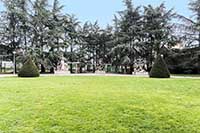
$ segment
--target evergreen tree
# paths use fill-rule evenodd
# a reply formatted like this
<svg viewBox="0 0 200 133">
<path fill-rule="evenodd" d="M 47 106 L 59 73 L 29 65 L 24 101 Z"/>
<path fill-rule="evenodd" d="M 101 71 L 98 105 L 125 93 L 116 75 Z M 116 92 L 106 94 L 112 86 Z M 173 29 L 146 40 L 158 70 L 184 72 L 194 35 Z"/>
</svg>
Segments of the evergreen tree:
<svg viewBox="0 0 200 133">
<path fill-rule="evenodd" d="M 8 1 L 4 0 L 3 3 L 4 4 L 6 9 L 5 10 L 3 13 L 3 22 L 2 22 L 4 29 L 3 27 L 2 34 L 1 33 L 2 37 L 1 43 L 7 46 L 8 48 L 8 54 L 12 54 L 13 52 L 14 51 L 19 48 L 22 41 L 20 40 L 22 40 L 20 32 L 21 31 L 20 22 L 20 18 L 22 17 L 21 13 L 19 9 L 19 2 L 22 2 L 18 0 L 16 1 Z"/>
<path fill-rule="evenodd" d="M 158 55 L 150 72 L 150 77 L 153 78 L 170 78 L 170 73 L 166 64 L 162 56 L 160 55 Z"/>
<path fill-rule="evenodd" d="M 69 52 L 67 48 L 65 55 L 67 59 L 68 57 L 68 61 L 71 62 L 70 65 L 70 72 L 73 73 L 73 64 L 71 63 L 76 62 L 76 58 L 77 54 L 76 53 L 78 44 L 79 44 L 80 39 L 79 35 L 80 25 L 79 25 L 80 23 L 77 18 L 73 15 L 68 15 L 65 17 L 64 28 L 64 32 L 65 36 L 64 34 L 66 40 L 65 41 L 67 45 L 68 43 L 69 48 Z"/>
<path fill-rule="evenodd" d="M 196 21 L 197 22 L 193 21 L 193 25 L 194 29 L 196 32 L 195 32 L 197 35 L 196 39 L 193 41 L 197 41 L 198 43 L 198 47 L 200 47 L 200 0 L 191 0 L 189 4 L 191 11 L 193 11 L 195 16 Z"/>
<path fill-rule="evenodd" d="M 117 18 L 116 16 L 115 21 L 115 25 L 116 29 L 115 38 L 116 38 L 114 43 L 117 45 L 112 49 L 111 55 L 112 53 L 113 57 L 113 60 L 115 65 L 124 65 L 126 69 L 128 65 L 130 68 L 129 74 L 130 73 L 131 75 L 134 70 L 134 64 L 136 60 L 137 59 L 141 56 L 140 54 L 142 50 L 141 43 L 141 36 L 142 30 L 141 32 L 142 26 L 142 17 L 140 13 L 139 7 L 134 8 L 134 7 L 131 0 L 125 0 L 124 2 L 126 6 L 126 10 L 120 12 L 119 15 L 121 17 Z"/>
<path fill-rule="evenodd" d="M 59 0 L 53 0 L 53 4 L 51 5 L 48 0 L 9 0 L 11 1 L 3 0 L 6 10 L 1 15 L 2 20 L 0 32 L 1 44 L 2 47 L 8 49 L 8 53 L 12 53 L 14 50 L 19 49 L 22 60 L 24 60 L 30 54 L 35 60 L 37 65 L 41 67 L 41 72 L 46 72 L 46 68 L 53 70 L 57 66 L 63 56 L 66 57 L 69 62 L 81 62 L 82 66 L 89 63 L 93 65 L 93 72 L 104 65 L 105 63 L 112 64 L 117 67 L 122 66 L 126 69 L 126 73 L 132 73 L 134 70 L 134 65 L 138 59 L 143 59 L 147 61 L 148 68 L 150 71 L 154 57 L 167 49 L 169 49 L 176 43 L 176 39 L 172 33 L 172 26 L 170 22 L 174 15 L 172 10 L 167 11 L 163 3 L 157 8 L 150 6 L 144 7 L 144 13 L 141 12 L 140 7 L 136 7 L 133 5 L 131 0 L 123 0 L 126 7 L 125 11 L 120 11 L 115 17 L 113 27 L 109 26 L 108 28 L 102 29 L 97 22 L 93 23 L 88 22 L 81 26 L 77 18 L 73 15 L 63 14 L 62 10 L 63 6 L 59 4 Z M 198 12 L 198 7 L 195 1 L 190 3 L 191 8 L 194 12 Z M 197 31 L 197 25 L 194 24 L 192 28 Z M 72 73 L 72 63 L 70 66 L 70 70 Z"/>
<path fill-rule="evenodd" d="M 189 5 L 189 9 L 194 13 L 193 17 L 189 18 L 185 17 L 185 16 L 177 14 L 177 18 L 182 21 L 178 23 L 177 23 L 175 27 L 179 32 L 179 35 L 182 41 L 185 42 L 187 48 L 188 47 L 200 47 L 200 0 L 190 0 Z"/>
<path fill-rule="evenodd" d="M 64 53 L 64 50 L 63 49 L 65 48 L 64 41 L 63 32 L 64 34 L 64 26 L 63 28 L 64 22 L 64 16 L 61 12 L 63 7 L 62 5 L 61 7 L 58 0 L 54 0 L 52 9 L 50 13 L 51 14 L 48 21 L 49 21 L 48 26 L 47 24 L 48 29 L 47 34 L 47 38 L 44 39 L 47 40 L 47 48 L 46 57 L 48 60 L 47 64 L 46 64 L 53 73 L 54 69 L 55 68 L 56 68 L 59 62 L 62 58 Z"/>
<path fill-rule="evenodd" d="M 164 4 L 161 4 L 161 5 L 155 8 L 150 5 L 146 7 L 144 7 L 143 29 L 144 29 L 143 35 L 143 39 L 145 50 L 144 54 L 145 53 L 144 57 L 146 58 L 147 64 L 147 71 L 150 71 L 154 57 L 158 55 L 159 54 L 163 54 L 164 50 L 169 49 L 173 46 L 177 44 L 177 40 L 176 36 L 173 35 L 173 25 L 174 24 L 170 23 L 175 14 L 174 14 L 172 8 L 171 10 L 167 10 Z"/>
<path fill-rule="evenodd" d="M 20 77 L 39 77 L 40 75 L 37 67 L 31 58 L 32 57 L 29 57 L 26 62 L 25 62 L 18 75 Z"/>
<path fill-rule="evenodd" d="M 30 39 L 31 43 L 28 52 L 34 57 L 41 66 L 41 72 L 43 73 L 46 71 L 45 66 L 47 65 L 45 65 L 47 61 L 45 56 L 48 51 L 46 51 L 47 45 L 47 35 L 49 28 L 48 30 L 48 25 L 50 25 L 49 20 L 49 16 L 51 15 L 49 10 L 47 9 L 48 5 L 48 0 L 37 0 L 33 2 L 32 5 L 33 14 L 31 14 L 30 22 L 31 22 L 31 41 Z"/>
</svg>

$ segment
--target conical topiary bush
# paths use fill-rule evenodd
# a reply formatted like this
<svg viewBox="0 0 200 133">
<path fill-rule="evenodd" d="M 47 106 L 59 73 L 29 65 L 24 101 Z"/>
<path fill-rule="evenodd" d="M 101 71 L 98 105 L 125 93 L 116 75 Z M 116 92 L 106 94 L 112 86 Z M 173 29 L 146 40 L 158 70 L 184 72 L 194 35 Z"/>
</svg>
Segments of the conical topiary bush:
<svg viewBox="0 0 200 133">
<path fill-rule="evenodd" d="M 150 72 L 150 77 L 153 78 L 170 78 L 170 73 L 166 64 L 162 56 L 160 55 L 159 54 L 155 61 L 153 66 Z"/>
<path fill-rule="evenodd" d="M 19 77 L 39 77 L 40 75 L 39 71 L 37 67 L 31 58 L 32 57 L 28 57 L 27 61 L 26 61 L 18 74 Z"/>
</svg>

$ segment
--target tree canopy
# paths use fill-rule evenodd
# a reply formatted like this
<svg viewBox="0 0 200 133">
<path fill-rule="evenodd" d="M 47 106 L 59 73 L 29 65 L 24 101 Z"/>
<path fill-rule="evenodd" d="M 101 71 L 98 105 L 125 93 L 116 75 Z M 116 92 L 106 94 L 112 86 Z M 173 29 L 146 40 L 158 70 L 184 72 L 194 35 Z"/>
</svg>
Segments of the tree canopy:
<svg viewBox="0 0 200 133">
<path fill-rule="evenodd" d="M 139 59 L 144 61 L 143 69 L 149 72 L 157 55 L 162 54 L 166 56 L 171 51 L 172 47 L 178 43 L 179 39 L 174 32 L 174 26 L 177 24 L 173 21 L 175 17 L 190 22 L 190 27 L 184 24 L 184 28 L 190 30 L 190 38 L 188 38 L 191 42 L 200 41 L 199 27 L 200 19 L 199 0 L 189 2 L 190 8 L 195 14 L 196 21 L 188 19 L 175 13 L 173 9 L 167 9 L 164 3 L 156 7 L 151 5 L 145 6 L 135 6 L 132 0 L 124 0 L 125 9 L 116 13 L 113 21 L 113 25 L 109 25 L 105 28 L 100 27 L 97 21 L 93 23 L 89 21 L 82 23 L 76 16 L 63 12 L 63 5 L 59 4 L 59 0 L 54 0 L 51 5 L 49 0 L 9 0 L 11 1 L 2 0 L 6 9 L 0 14 L 1 18 L 0 27 L 0 48 L 6 49 L 7 54 L 13 54 L 13 51 L 17 51 L 17 58 L 18 62 L 23 62 L 27 57 L 31 55 L 42 73 L 56 69 L 62 59 L 63 59 L 70 64 L 70 71 L 73 72 L 73 62 L 78 62 L 80 66 L 80 73 L 87 64 L 91 66 L 89 69 L 93 72 L 99 69 L 103 69 L 106 64 L 110 64 L 115 67 L 116 71 L 120 68 L 123 69 L 123 73 L 132 74 Z"/>
</svg>

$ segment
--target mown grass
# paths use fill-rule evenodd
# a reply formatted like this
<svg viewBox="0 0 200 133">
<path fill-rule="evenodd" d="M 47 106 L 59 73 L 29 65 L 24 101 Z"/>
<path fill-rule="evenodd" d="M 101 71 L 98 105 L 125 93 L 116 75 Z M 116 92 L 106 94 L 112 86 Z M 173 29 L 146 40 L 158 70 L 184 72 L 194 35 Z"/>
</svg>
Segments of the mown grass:
<svg viewBox="0 0 200 133">
<path fill-rule="evenodd" d="M 173 74 L 173 76 L 186 77 L 200 77 L 200 74 Z"/>
<path fill-rule="evenodd" d="M 187 133 L 200 132 L 200 80 L 196 79 L 153 79 L 143 78 L 121 77 L 43 77 L 34 79 L 12 78 L 0 78 L 0 132 L 24 133 L 39 132 L 53 132 L 57 133 L 62 132 L 71 133 L 69 132 L 98 133 L 109 133 L 150 132 L 154 133 L 156 132 L 165 133 L 172 132 Z"/>
</svg>

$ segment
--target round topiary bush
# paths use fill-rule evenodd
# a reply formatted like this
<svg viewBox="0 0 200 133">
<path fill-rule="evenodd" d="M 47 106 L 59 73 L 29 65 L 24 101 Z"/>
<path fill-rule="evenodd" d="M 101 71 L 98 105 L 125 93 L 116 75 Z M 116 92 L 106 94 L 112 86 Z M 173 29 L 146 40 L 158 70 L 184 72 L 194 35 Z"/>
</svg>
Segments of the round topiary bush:
<svg viewBox="0 0 200 133">
<path fill-rule="evenodd" d="M 160 55 L 159 54 L 155 61 L 153 66 L 150 72 L 150 77 L 153 78 L 170 78 L 170 73 L 166 64 L 162 56 Z"/>
<path fill-rule="evenodd" d="M 37 67 L 33 61 L 32 61 L 31 57 L 29 57 L 26 62 L 25 62 L 23 66 L 18 74 L 19 77 L 39 77 L 40 75 L 39 71 Z"/>
</svg>

